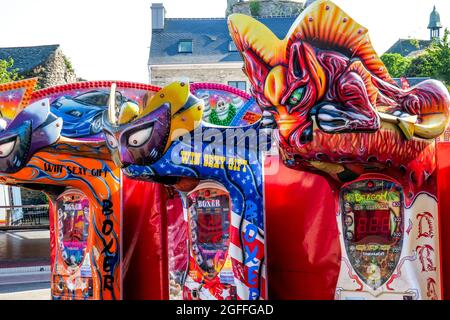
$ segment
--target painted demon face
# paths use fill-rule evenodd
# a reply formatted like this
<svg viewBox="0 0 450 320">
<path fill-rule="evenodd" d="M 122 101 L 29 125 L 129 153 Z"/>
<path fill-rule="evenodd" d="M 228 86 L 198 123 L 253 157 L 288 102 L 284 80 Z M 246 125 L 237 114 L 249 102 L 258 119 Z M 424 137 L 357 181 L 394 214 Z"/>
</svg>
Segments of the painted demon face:
<svg viewBox="0 0 450 320">
<path fill-rule="evenodd" d="M 436 167 L 434 139 L 443 133 L 450 120 L 450 95 L 443 84 L 430 79 L 410 88 L 400 88 L 389 74 L 388 70 L 372 46 L 367 30 L 331 1 L 327 0 L 317 0 L 307 7 L 296 20 L 284 38 L 280 39 L 259 21 L 241 14 L 230 15 L 228 19 L 230 34 L 244 60 L 244 70 L 252 85 L 252 94 L 264 111 L 262 124 L 274 128 L 284 162 L 290 167 L 325 172 L 338 181 L 350 181 L 361 174 L 387 168 L 401 169 L 403 177 L 408 177 L 412 184 L 420 185 L 429 178 Z"/>
<path fill-rule="evenodd" d="M 271 125 L 270 120 L 279 130 L 279 134 L 282 144 L 301 150 L 308 147 L 317 136 L 323 135 L 355 133 L 362 134 L 380 132 L 381 122 L 392 124 L 410 141 L 414 136 L 427 139 L 434 138 L 443 133 L 450 119 L 448 91 L 436 81 L 427 81 L 408 89 L 403 89 L 398 86 L 389 74 L 385 66 L 372 47 L 367 30 L 356 22 L 331 1 L 321 0 L 313 3 L 298 17 L 284 39 L 279 39 L 262 23 L 250 17 L 239 14 L 230 15 L 228 19 L 230 33 L 244 59 L 244 70 L 252 85 L 252 94 L 265 111 L 263 125 Z"/>
<path fill-rule="evenodd" d="M 35 152 L 54 143 L 59 139 L 62 127 L 62 119 L 55 116 L 50 112 L 50 107 L 48 98 L 34 103 L 28 106 L 12 120 L 12 122 L 2 128 L 0 132 L 0 173 L 16 173 L 24 167 Z"/>
<path fill-rule="evenodd" d="M 250 81 L 252 94 L 265 112 L 265 124 L 271 125 L 270 119 L 276 123 L 282 137 L 291 137 L 294 132 L 298 139 L 305 143 L 309 142 L 312 138 L 313 124 L 310 113 L 316 103 L 324 96 L 327 79 L 324 72 L 317 59 L 313 48 L 303 41 L 295 39 L 287 45 L 274 36 L 269 30 L 264 30 L 265 34 L 260 36 L 268 37 L 265 50 L 259 50 L 258 45 L 262 45 L 251 37 L 251 32 L 257 32 L 257 29 L 244 27 L 254 22 L 241 16 L 234 16 L 229 19 L 230 28 L 233 38 L 242 54 L 244 61 L 244 70 Z M 280 46 L 272 45 L 272 43 L 278 44 Z M 258 28 L 263 28 L 258 24 Z"/>
<path fill-rule="evenodd" d="M 374 108 L 378 96 L 372 92 L 370 81 L 371 74 L 383 80 L 393 81 L 387 73 L 382 62 L 372 48 L 366 29 L 359 25 L 331 1 L 322 0 L 315 2 L 305 9 L 292 26 L 284 39 L 280 39 L 259 21 L 245 15 L 233 14 L 228 19 L 230 33 L 244 59 L 244 70 L 252 85 L 252 94 L 265 111 L 265 124 L 270 124 L 270 119 L 278 127 L 281 141 L 296 148 L 302 148 L 312 142 L 315 129 L 328 134 L 355 132 L 374 132 L 380 129 L 379 118 Z M 362 61 L 360 71 L 355 63 L 353 70 L 349 66 L 356 60 Z M 349 73 L 343 84 L 340 81 L 344 73 Z"/>
<path fill-rule="evenodd" d="M 143 100 L 145 104 L 142 111 L 135 105 L 126 105 L 118 112 L 114 108 L 114 104 L 110 103 L 109 112 L 104 114 L 103 124 L 107 147 L 110 151 L 114 162 L 120 167 L 126 167 L 132 165 L 151 165 L 160 159 L 175 140 L 183 134 L 193 131 L 201 122 L 204 102 L 189 93 L 189 83 L 175 82 L 152 96 Z"/>
<path fill-rule="evenodd" d="M 16 128 L 8 131 L 6 134 L 1 134 L 0 143 L 0 167 L 3 173 L 12 173 L 16 172 L 21 169 L 22 165 L 26 160 L 30 148 L 31 138 L 31 122 L 26 120 L 23 124 Z"/>
</svg>

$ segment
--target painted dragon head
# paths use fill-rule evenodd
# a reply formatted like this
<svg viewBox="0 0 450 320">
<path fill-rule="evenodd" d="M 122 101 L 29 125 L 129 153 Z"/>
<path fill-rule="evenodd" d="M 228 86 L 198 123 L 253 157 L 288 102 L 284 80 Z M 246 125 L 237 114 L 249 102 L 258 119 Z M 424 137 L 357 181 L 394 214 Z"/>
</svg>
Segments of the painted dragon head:
<svg viewBox="0 0 450 320">
<path fill-rule="evenodd" d="M 244 70 L 250 81 L 252 94 L 264 111 L 265 123 L 278 129 L 278 137 L 283 156 L 294 166 L 299 162 L 323 171 L 329 163 L 346 164 L 362 163 L 365 167 L 382 166 L 408 166 L 416 159 L 427 164 L 422 169 L 430 172 L 434 169 L 433 150 L 434 139 L 443 133 L 448 124 L 450 113 L 450 95 L 443 84 L 434 80 L 428 80 L 414 87 L 406 89 L 400 88 L 391 77 L 383 63 L 371 45 L 367 30 L 356 22 L 330 0 L 318 0 L 308 6 L 296 20 L 284 39 L 280 39 L 262 23 L 251 17 L 240 14 L 230 15 L 228 19 L 230 34 L 244 60 Z M 339 165 L 335 170 L 342 170 Z"/>
<path fill-rule="evenodd" d="M 110 101 L 108 112 L 104 114 L 103 123 L 106 141 L 114 162 L 120 167 L 126 167 L 130 165 L 150 165 L 159 160 L 169 148 L 180 136 L 192 131 L 201 123 L 203 111 L 204 102 L 190 93 L 189 82 L 178 81 L 167 86 L 156 93 L 149 93 L 144 99 L 142 110 L 135 104 L 123 105 L 118 111 L 113 100 Z M 114 85 L 110 97 L 114 97 Z"/>
<path fill-rule="evenodd" d="M 50 105 L 48 99 L 40 100 L 28 105 L 37 80 L 31 79 L 5 84 L 0 84 L 0 173 L 5 173 L 9 174 L 19 172 L 37 151 L 54 143 L 59 139 L 62 127 L 62 119 L 55 116 L 50 112 Z"/>
</svg>

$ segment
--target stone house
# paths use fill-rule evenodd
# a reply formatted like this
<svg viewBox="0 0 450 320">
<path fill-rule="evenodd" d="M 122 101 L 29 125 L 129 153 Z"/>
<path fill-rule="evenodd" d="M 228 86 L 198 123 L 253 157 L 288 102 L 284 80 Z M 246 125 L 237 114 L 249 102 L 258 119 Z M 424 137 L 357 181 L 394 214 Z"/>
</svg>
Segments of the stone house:
<svg viewBox="0 0 450 320">
<path fill-rule="evenodd" d="M 247 15 L 267 17 L 270 16 L 298 16 L 301 12 L 303 8 L 303 3 L 298 1 L 278 0 L 263 0 L 255 1 L 233 0 L 228 0 L 227 15 L 233 13 L 242 13 Z"/>
<path fill-rule="evenodd" d="M 43 88 L 58 85 L 76 82 L 77 78 L 75 72 L 69 59 L 63 53 L 59 45 L 44 45 L 42 46 L 18 47 L 0 48 L 0 59 L 5 60 L 9 60 L 11 57 L 14 61 L 14 68 L 17 69 L 18 73 L 25 78 L 37 77 L 39 78 L 38 87 Z"/>
<path fill-rule="evenodd" d="M 148 66 L 150 82 L 155 85 L 163 86 L 181 77 L 187 78 L 192 82 L 211 82 L 227 84 L 245 91 L 249 90 L 249 81 L 242 71 L 243 63 L 242 59 L 230 37 L 226 17 L 220 18 L 165 18 L 166 11 L 162 3 L 154 3 L 151 8 L 152 14 L 152 35 Z M 283 38 L 302 9 L 303 3 L 296 1 L 272 0 L 260 0 L 257 18 L 269 27 L 278 37 Z M 252 2 L 232 0 L 228 0 L 228 6 L 226 15 L 237 12 L 250 14 L 250 6 Z"/>
<path fill-rule="evenodd" d="M 20 76 L 27 78 L 38 77 L 38 88 L 42 88 L 70 83 L 77 82 L 77 77 L 70 61 L 63 53 L 59 45 L 44 45 L 42 46 L 16 47 L 0 48 L 0 59 L 5 60 L 14 59 L 14 64 L 13 68 L 17 70 Z M 46 203 L 46 198 L 43 193 L 26 189 L 6 186 L 0 186 L 0 206 L 37 204 Z M 3 212 L 0 212 L 0 220 L 5 220 L 1 218 Z"/>
</svg>

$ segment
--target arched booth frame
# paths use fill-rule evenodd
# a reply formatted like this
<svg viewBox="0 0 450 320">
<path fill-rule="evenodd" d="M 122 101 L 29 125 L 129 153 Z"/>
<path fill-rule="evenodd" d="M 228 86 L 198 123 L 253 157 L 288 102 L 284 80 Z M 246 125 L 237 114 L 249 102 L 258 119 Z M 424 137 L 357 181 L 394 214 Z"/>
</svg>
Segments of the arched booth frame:
<svg viewBox="0 0 450 320">
<path fill-rule="evenodd" d="M 30 145 L 36 146 L 15 173 L 10 170 L 7 164 L 1 177 L 2 183 L 43 191 L 48 195 L 50 206 L 52 280 L 52 298 L 57 299 L 108 299 L 133 298 L 161 299 L 168 298 L 169 280 L 167 273 L 167 229 L 165 215 L 169 198 L 163 185 L 128 179 L 111 161 L 102 134 L 98 129 L 98 115 L 102 113 L 109 101 L 109 89 L 113 83 L 108 81 L 88 82 L 65 85 L 32 92 L 33 82 L 25 81 L 2 87 L 2 95 L 6 96 L 15 90 L 29 94 L 27 99 L 19 98 L 16 105 L 27 111 L 21 115 L 23 122 L 39 113 L 44 114 L 56 123 L 52 131 L 45 129 L 43 134 L 53 134 L 53 140 L 44 145 L 38 143 L 43 139 L 31 141 Z M 212 118 L 230 124 L 255 123 L 260 117 L 258 107 L 250 100 L 248 95 L 232 88 L 209 84 L 193 86 L 192 90 L 203 97 L 207 109 L 212 104 Z M 115 82 L 116 91 L 120 104 L 140 108 L 159 88 L 147 85 L 123 82 Z M 252 211 L 259 226 L 263 226 L 262 201 L 256 210 L 251 201 L 245 203 Z M 258 299 L 260 290 L 265 291 L 265 282 L 258 279 L 255 284 Z M 261 183 L 256 187 L 254 197 L 258 202 L 261 195 Z M 259 246 L 257 259 L 264 255 L 264 246 Z M 8 120 L 5 132 L 16 128 Z M 71 240 L 65 235 L 65 229 L 76 230 L 70 234 Z M 261 272 L 262 264 L 258 263 L 258 268 L 251 269 L 257 274 Z M 135 194 L 146 194 L 145 199 L 139 198 Z M 41 103 L 37 110 L 35 103 Z"/>
<path fill-rule="evenodd" d="M 0 99 L 2 103 L 2 130 L 0 134 L 1 151 L 0 182 L 7 185 L 23 187 L 44 192 L 48 196 L 50 211 L 51 293 L 53 299 L 122 299 L 131 296 L 141 298 L 156 299 L 164 297 L 163 286 L 156 286 L 149 290 L 133 290 L 134 284 L 130 281 L 124 286 L 123 264 L 126 260 L 123 245 L 122 219 L 125 211 L 144 212 L 148 208 L 128 191 L 149 194 L 148 205 L 154 212 L 162 209 L 152 201 L 152 194 L 156 200 L 163 191 L 159 186 L 127 179 L 111 160 L 97 119 L 107 107 L 109 92 L 110 82 L 85 82 L 49 88 L 33 92 L 36 79 L 0 85 Z M 160 89 L 152 86 L 122 82 L 118 85 L 124 90 L 146 93 Z"/>
<path fill-rule="evenodd" d="M 123 166 L 123 173 L 133 179 L 173 185 L 179 192 L 187 227 L 180 247 L 187 259 L 175 270 L 170 270 L 171 298 L 198 299 L 262 299 L 267 297 L 265 261 L 265 248 L 263 186 L 262 146 L 270 146 L 271 142 L 267 135 L 258 136 L 260 115 L 257 105 L 243 92 L 223 85 L 194 83 L 190 88 L 188 83 L 181 81 L 170 84 L 155 94 L 146 98 L 144 109 L 134 111 L 126 106 L 111 108 L 104 118 L 104 130 L 108 146 L 117 164 Z M 210 117 L 233 123 L 237 126 L 212 125 L 204 120 L 204 111 L 212 108 Z M 194 223 L 199 229 L 206 221 L 213 224 L 202 227 L 210 236 L 199 235 L 191 229 Z M 235 114 L 235 121 L 223 113 L 225 109 Z M 195 188 L 204 190 L 194 197 L 192 193 Z M 218 220 L 222 229 L 214 231 Z M 189 202 L 195 197 L 194 204 Z M 203 97 L 203 101 L 196 97 Z"/>
</svg>

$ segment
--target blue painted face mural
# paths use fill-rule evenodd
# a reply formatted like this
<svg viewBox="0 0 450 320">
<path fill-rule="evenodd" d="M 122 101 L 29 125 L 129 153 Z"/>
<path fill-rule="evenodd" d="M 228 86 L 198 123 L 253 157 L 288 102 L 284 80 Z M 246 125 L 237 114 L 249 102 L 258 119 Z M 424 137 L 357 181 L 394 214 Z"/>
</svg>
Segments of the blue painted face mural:
<svg viewBox="0 0 450 320">
<path fill-rule="evenodd" d="M 187 84 L 181 83 L 169 86 L 151 98 L 147 97 L 148 103 L 141 114 L 138 106 L 129 103 L 118 108 L 115 102 L 111 100 L 110 111 L 104 114 L 104 133 L 108 147 L 116 164 L 120 167 L 127 166 L 134 164 L 143 165 L 152 164 L 161 158 L 173 142 L 183 134 L 191 131 L 200 124 L 203 107 L 202 101 L 191 94 Z M 173 94 L 179 90 L 185 99 L 181 100 L 166 101 L 166 97 L 175 95 Z"/>
<path fill-rule="evenodd" d="M 29 96 L 35 84 L 35 80 L 26 80 L 24 81 L 0 86 L 0 100 L 2 103 L 0 125 L 0 173 L 15 173 L 19 171 L 24 167 L 35 152 L 56 142 L 60 136 L 62 125 L 62 119 L 57 117 L 50 112 L 49 100 L 45 99 L 37 101 L 27 106 L 29 100 Z M 27 97 L 27 88 L 30 92 Z"/>
</svg>

